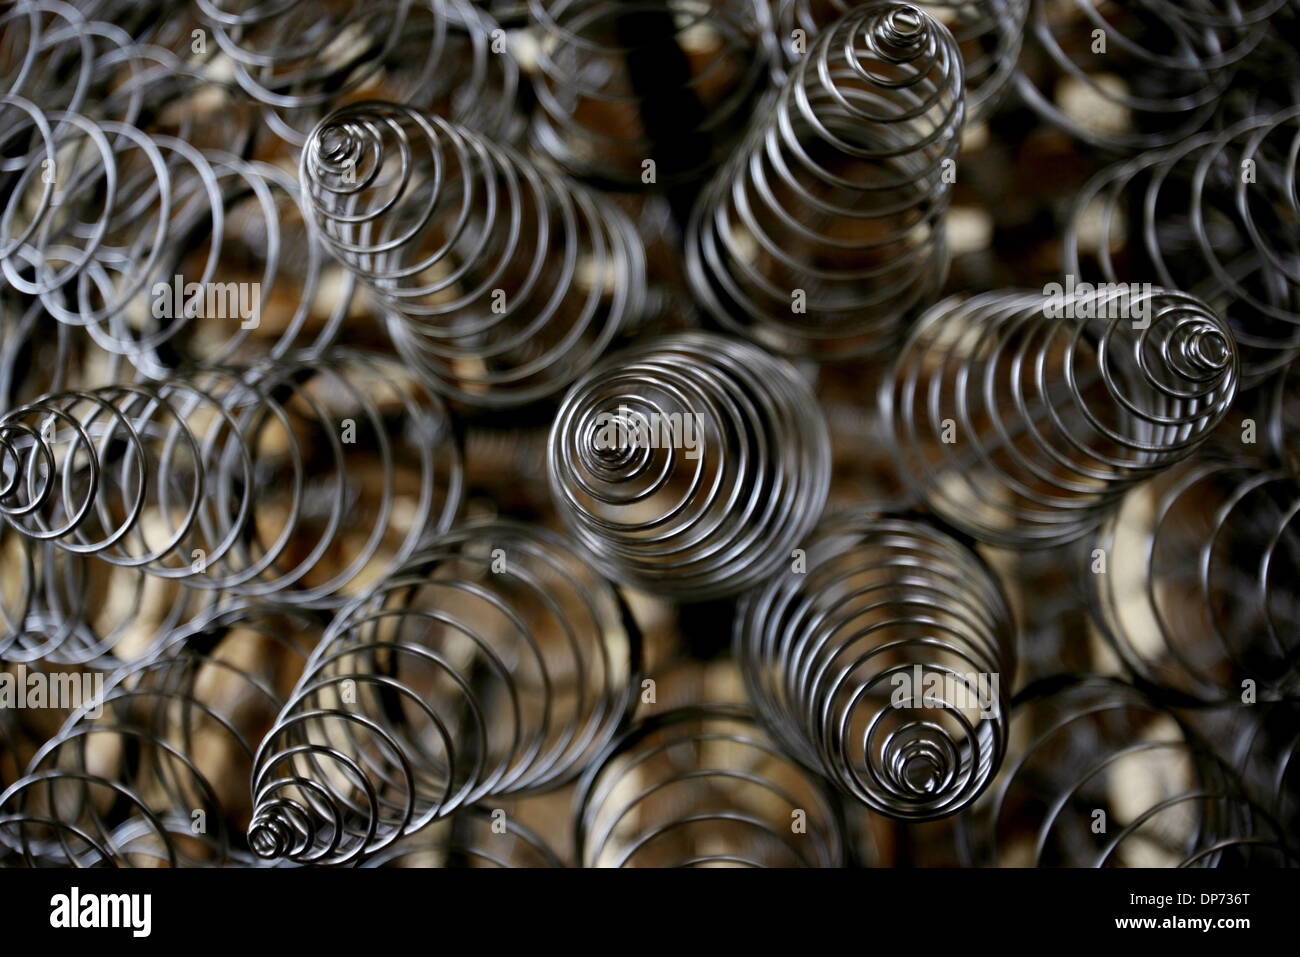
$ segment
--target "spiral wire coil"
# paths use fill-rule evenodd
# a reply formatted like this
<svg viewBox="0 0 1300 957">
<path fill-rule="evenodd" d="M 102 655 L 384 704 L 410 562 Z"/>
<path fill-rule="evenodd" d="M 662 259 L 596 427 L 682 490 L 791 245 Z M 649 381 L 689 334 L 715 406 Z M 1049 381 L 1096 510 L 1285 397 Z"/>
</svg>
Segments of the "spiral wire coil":
<svg viewBox="0 0 1300 957">
<path fill-rule="evenodd" d="M 922 317 L 879 392 L 882 412 L 894 437 L 899 470 L 935 513 L 982 542 L 1014 547 L 1048 547 L 1078 539 L 1096 527 L 1129 487 L 1190 454 L 1225 416 L 1237 391 L 1238 359 L 1228 326 L 1196 298 L 1146 285 L 1070 289 L 1058 284 L 1049 294 L 1002 292 L 946 299 Z"/>
<path fill-rule="evenodd" d="M 566 866 L 555 851 L 532 830 L 501 810 L 476 806 L 460 811 L 444 821 L 437 822 L 365 858 L 359 865 L 366 868 L 431 867 L 456 868 L 558 868 Z"/>
<path fill-rule="evenodd" d="M 775 351 L 825 360 L 882 354 L 892 345 L 903 324 L 936 297 L 946 275 L 949 254 L 944 229 L 964 113 L 964 84 L 960 55 L 950 32 L 933 18 L 908 4 L 882 2 L 856 7 L 820 35 L 781 88 L 773 110 L 756 124 L 749 138 L 703 191 L 687 230 L 686 263 L 693 291 L 714 321 Z"/>
<path fill-rule="evenodd" d="M 548 447 L 548 476 L 557 509 L 573 536 L 616 581 L 685 601 L 733 595 L 759 582 L 784 561 L 821 514 L 829 483 L 830 456 L 828 432 L 810 389 L 791 365 L 745 342 L 704 333 L 686 333 L 655 338 L 612 357 L 572 387 L 555 418 Z"/>
<path fill-rule="evenodd" d="M 735 625 L 735 642 L 751 701 L 786 750 L 876 812 L 901 819 L 927 820 L 948 816 L 970 804 L 996 772 L 1005 750 L 1009 707 L 1016 666 L 1015 630 L 1007 602 L 997 581 L 974 553 L 946 534 L 917 521 L 853 511 L 826 520 L 804 546 L 802 562 L 744 598 Z"/>
<path fill-rule="evenodd" d="M 389 331 L 404 357 L 435 380 L 446 393 L 470 404 L 498 407 L 533 401 L 563 388 L 594 362 L 624 324 L 640 313 L 645 295 L 644 249 L 629 220 L 614 205 L 581 187 L 543 173 L 528 160 L 465 129 L 406 106 L 368 102 L 333 113 L 315 129 L 303 151 L 301 176 L 317 231 L 334 255 L 375 291 L 390 311 Z"/>
<path fill-rule="evenodd" d="M 253 779 L 255 811 L 249 841 L 262 858 L 321 864 L 349 863 L 382 852 L 403 837 L 486 797 L 549 790 L 568 782 L 616 734 L 631 709 L 639 664 L 639 640 L 616 592 L 559 538 L 542 530 L 507 522 L 476 522 L 451 531 L 337 616 L 259 751 Z"/>
<path fill-rule="evenodd" d="M 578 864 L 587 867 L 842 867 L 846 854 L 840 813 L 821 781 L 784 756 L 749 715 L 737 708 L 718 705 L 675 709 L 643 719 L 596 761 L 581 782 L 575 806 Z"/>
</svg>

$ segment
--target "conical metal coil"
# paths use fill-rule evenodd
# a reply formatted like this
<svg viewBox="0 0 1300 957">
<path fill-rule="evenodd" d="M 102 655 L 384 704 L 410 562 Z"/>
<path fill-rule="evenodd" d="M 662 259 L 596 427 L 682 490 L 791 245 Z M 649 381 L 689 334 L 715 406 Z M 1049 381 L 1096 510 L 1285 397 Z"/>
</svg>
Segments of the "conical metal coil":
<svg viewBox="0 0 1300 957">
<path fill-rule="evenodd" d="M 197 0 L 197 6 L 221 53 L 232 61 L 236 83 L 265 108 L 265 123 L 287 142 L 298 148 L 326 113 L 353 100 L 381 97 L 435 112 L 496 138 L 511 139 L 523 132 L 518 107 L 519 70 L 503 31 L 488 13 L 463 0 L 284 0 L 269 4 L 249 4 L 240 0 Z"/>
<path fill-rule="evenodd" d="M 718 705 L 675 709 L 642 720 L 594 763 L 581 783 L 575 805 L 578 864 L 585 867 L 837 867 L 845 864 L 845 839 L 839 811 L 821 781 L 788 759 L 744 710 Z"/>
<path fill-rule="evenodd" d="M 891 348 L 904 323 L 936 297 L 946 275 L 949 254 L 943 229 L 965 109 L 961 56 L 947 28 L 908 3 L 880 2 L 856 7 L 819 36 L 782 87 L 773 109 L 758 121 L 749 139 L 704 191 L 690 222 L 686 244 L 688 274 L 696 296 L 718 323 L 778 352 L 829 360 L 882 353 Z"/>
<path fill-rule="evenodd" d="M 553 789 L 574 778 L 619 730 L 632 707 L 639 664 L 639 640 L 616 592 L 559 538 L 542 530 L 507 522 L 473 523 L 449 532 L 337 617 L 259 751 L 252 785 L 256 810 L 249 839 L 261 857 L 309 863 L 348 863 L 380 852 L 433 821 L 487 797 Z"/>
<path fill-rule="evenodd" d="M 829 483 L 830 453 L 828 432 L 811 390 L 793 367 L 750 344 L 705 333 L 685 333 L 653 339 L 610 358 L 573 387 L 565 398 L 552 427 L 548 451 L 549 480 L 558 511 L 575 538 L 615 580 L 654 593 L 686 600 L 716 598 L 754 586 L 784 562 L 821 514 Z"/>
<path fill-rule="evenodd" d="M 243 606 L 189 626 L 174 634 L 159 656 L 134 664 L 108 678 L 101 695 L 83 704 L 33 758 L 25 775 L 0 795 L 0 843 L 28 866 L 248 866 L 258 863 L 243 838 L 251 812 L 247 783 L 256 746 L 273 721 L 322 630 L 317 614 L 268 604 Z"/>
<path fill-rule="evenodd" d="M 498 407 L 533 401 L 563 388 L 593 363 L 623 325 L 640 314 L 645 296 L 644 249 L 628 218 L 605 198 L 544 172 L 516 153 L 436 117 L 396 104 L 368 103 L 348 107 L 327 117 L 313 132 L 303 152 L 301 176 L 318 233 L 334 255 L 376 292 L 390 311 L 389 331 L 402 354 L 453 396 L 471 404 Z"/>
<path fill-rule="evenodd" d="M 668 184 L 702 174 L 730 155 L 764 92 L 776 53 L 766 0 L 636 0 L 529 0 L 529 12 L 539 35 L 536 87 L 539 108 L 532 119 L 531 139 L 536 148 L 576 175 L 618 185 Z"/>
<path fill-rule="evenodd" d="M 1001 102 L 1015 69 L 1023 38 L 1029 0 L 931 0 L 917 5 L 947 27 L 953 35 L 962 56 L 966 91 L 966 123 L 973 124 L 985 119 Z M 775 0 L 777 33 L 780 39 L 786 64 L 792 68 L 805 55 L 813 38 L 853 8 L 864 4 L 855 0 Z"/>
<path fill-rule="evenodd" d="M 1255 700 L 1300 695 L 1300 643 L 1294 624 L 1300 616 L 1295 587 L 1300 566 L 1300 482 L 1289 472 L 1191 460 L 1133 489 L 1099 533 L 1088 556 L 1090 596 L 1098 622 L 1134 673 L 1160 688 L 1206 702 L 1240 700 L 1248 690 Z"/>
<path fill-rule="evenodd" d="M 360 352 L 342 351 L 239 369 L 214 369 L 152 385 L 123 385 L 54 394 L 0 416 L 0 512 L 11 527 L 30 539 L 194 585 L 305 603 L 338 604 L 400 564 L 434 533 L 450 526 L 462 498 L 460 454 L 443 402 L 392 360 Z"/>
<path fill-rule="evenodd" d="M 1028 688 L 1014 707 L 1011 729 L 1012 747 L 995 782 L 964 818 L 975 865 L 1069 867 L 1168 867 L 1293 866 L 1298 862 L 1268 815 L 1245 798 L 1236 775 L 1172 714 L 1131 686 L 1110 679 L 1086 678 Z"/>
<path fill-rule="evenodd" d="M 1005 751 L 1010 699 L 1016 671 L 1016 633 L 1009 608 L 997 580 L 976 555 L 947 534 L 920 522 L 855 510 L 824 521 L 786 569 L 742 601 L 735 628 L 736 649 L 752 702 L 786 750 L 874 811 L 901 819 L 926 820 L 947 816 L 970 804 L 996 772 Z"/>
<path fill-rule="evenodd" d="M 1093 261 L 1102 282 L 1125 282 L 1148 276 L 1168 287 L 1183 289 L 1207 302 L 1229 322 L 1241 353 L 1243 380 L 1251 384 L 1287 365 L 1300 351 L 1300 200 L 1297 196 L 1297 154 L 1300 141 L 1300 106 L 1275 115 L 1248 119 L 1223 132 L 1192 137 L 1162 152 L 1152 151 L 1098 173 L 1077 195 L 1063 240 L 1063 267 L 1068 274 L 1095 280 Z"/>
<path fill-rule="evenodd" d="M 1129 487 L 1190 454 L 1225 416 L 1237 389 L 1238 369 L 1235 345 L 1225 323 L 1196 298 L 1146 285 L 1076 290 L 1057 284 L 1045 293 L 1002 292 L 951 298 L 937 305 L 922 318 L 881 390 L 881 408 L 892 432 L 901 473 L 939 516 L 981 541 L 999 545 L 1044 547 L 1073 541 L 1096 527 Z"/>
</svg>

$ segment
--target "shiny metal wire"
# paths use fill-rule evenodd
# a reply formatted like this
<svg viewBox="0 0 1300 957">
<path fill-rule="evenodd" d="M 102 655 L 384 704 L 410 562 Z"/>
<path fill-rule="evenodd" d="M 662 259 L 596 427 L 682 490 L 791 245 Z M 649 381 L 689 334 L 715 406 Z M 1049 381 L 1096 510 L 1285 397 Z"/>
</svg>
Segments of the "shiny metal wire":
<svg viewBox="0 0 1300 957">
<path fill-rule="evenodd" d="M 725 705 L 679 708 L 643 719 L 594 762 L 581 782 L 575 802 L 577 861 L 583 867 L 839 867 L 845 862 L 845 839 L 839 811 L 820 780 L 787 758 L 745 711 Z"/>
<path fill-rule="evenodd" d="M 111 563 L 208 588 L 304 603 L 339 604 L 400 564 L 435 533 L 450 526 L 462 499 L 462 470 L 456 438 L 443 402 L 393 360 L 368 353 L 342 351 L 244 368 L 217 368 L 157 384 L 122 385 L 53 394 L 0 416 L 0 514 L 20 534 L 77 555 L 95 555 Z"/>
<path fill-rule="evenodd" d="M 930 820 L 950 815 L 970 804 L 995 774 L 1005 751 L 1009 708 L 1016 670 L 1016 633 L 1007 601 L 996 579 L 975 553 L 942 531 L 917 521 L 853 510 L 823 521 L 787 568 L 742 600 L 735 626 L 735 646 L 751 701 L 787 752 L 878 813 L 905 820 Z"/>
<path fill-rule="evenodd" d="M 533 116 L 530 135 L 533 146 L 575 175 L 626 186 L 643 187 L 650 172 L 645 161 L 654 161 L 652 182 L 664 185 L 704 174 L 732 152 L 762 96 L 776 53 L 766 0 L 636 0 L 529 0 L 530 15 L 539 38 L 535 87 L 539 108 Z"/>
<path fill-rule="evenodd" d="M 1224 131 L 1191 137 L 1164 151 L 1151 151 L 1098 173 L 1077 195 L 1062 243 L 1065 273 L 1094 280 L 1093 263 L 1101 281 L 1114 282 L 1149 277 L 1168 287 L 1183 289 L 1209 303 L 1229 322 L 1241 354 L 1244 381 L 1251 385 L 1288 364 L 1300 351 L 1300 201 L 1297 197 L 1297 154 L 1300 149 L 1300 106 L 1276 114 L 1250 118 Z"/>
<path fill-rule="evenodd" d="M 976 865 L 1097 867 L 1130 866 L 1155 867 L 1295 866 L 1297 860 L 1269 816 L 1245 797 L 1236 775 L 1172 714 L 1129 685 L 1109 679 L 1085 678 L 1030 688 L 1013 710 L 1011 740 L 1015 742 L 994 783 L 967 814 L 967 835 Z"/>
<path fill-rule="evenodd" d="M 170 635 L 159 656 L 130 665 L 107 679 L 102 696 L 83 704 L 35 755 L 23 776 L 0 795 L 0 844 L 27 866 L 67 867 L 250 866 L 259 863 L 243 839 L 251 809 L 246 785 L 256 745 L 272 721 L 324 626 L 319 613 L 254 603 L 192 623 Z"/>
<path fill-rule="evenodd" d="M 454 529 L 339 614 L 259 750 L 252 784 L 256 809 L 249 839 L 261 857 L 319 864 L 350 863 L 385 851 L 400 839 L 485 797 L 550 790 L 570 781 L 618 731 L 634 705 L 639 663 L 639 637 L 616 592 L 559 537 L 540 529 L 509 522 L 476 522 Z"/>
<path fill-rule="evenodd" d="M 565 398 L 553 424 L 548 449 L 548 476 L 558 512 L 574 537 L 616 581 L 685 601 L 735 594 L 756 584 L 783 563 L 820 516 L 829 485 L 830 451 L 826 426 L 811 390 L 791 365 L 745 342 L 703 333 L 685 333 L 653 339 L 610 358 L 573 387 Z"/>
<path fill-rule="evenodd" d="M 1295 587 L 1300 560 L 1300 481 L 1285 471 L 1190 460 L 1132 490 L 1097 535 L 1089 555 L 1089 595 L 1096 620 L 1133 672 L 1157 687 L 1204 702 L 1240 701 L 1248 686 L 1256 700 L 1300 695 L 1300 645 L 1294 625 L 1300 612 Z"/>
<path fill-rule="evenodd" d="M 563 860 L 534 831 L 500 809 L 475 806 L 461 811 L 444 820 L 436 822 L 365 858 L 359 866 L 367 868 L 428 867 L 459 868 L 559 868 L 564 866 Z"/>
<path fill-rule="evenodd" d="M 746 143 L 706 187 L 690 220 L 686 242 L 686 264 L 695 295 L 717 323 L 779 353 L 833 359 L 882 354 L 892 346 L 904 323 L 932 301 L 944 282 L 949 257 L 944 226 L 964 114 L 964 83 L 959 51 L 947 28 L 908 3 L 879 2 L 856 7 L 819 36 L 783 86 L 773 109 L 758 122 Z"/>
<path fill-rule="evenodd" d="M 947 27 L 953 35 L 962 56 L 966 93 L 966 124 L 978 123 L 994 111 L 1002 100 L 1015 69 L 1023 38 L 1029 0 L 933 0 L 916 5 Z M 854 7 L 864 5 L 856 0 L 774 0 L 776 27 L 786 65 L 790 68 L 804 56 L 813 38 Z"/>
<path fill-rule="evenodd" d="M 560 390 L 590 366 L 624 325 L 640 314 L 645 296 L 645 261 L 643 245 L 626 216 L 607 199 L 546 173 L 513 151 L 409 106 L 366 102 L 332 113 L 313 131 L 302 155 L 301 177 L 319 237 L 343 264 L 369 285 L 390 312 L 388 330 L 406 360 L 427 373 L 449 395 L 476 406 L 499 407 L 531 402 Z"/>
<path fill-rule="evenodd" d="M 1227 413 L 1237 389 L 1239 361 L 1227 325 L 1200 301 L 1183 293 L 1139 286 L 1071 290 L 1060 284 L 1048 293 L 1002 292 L 947 299 L 922 317 L 880 392 L 881 409 L 893 435 L 900 472 L 936 514 L 983 542 L 1014 547 L 1047 547 L 1075 540 L 1096 527 L 1129 487 L 1192 453 Z"/>
</svg>

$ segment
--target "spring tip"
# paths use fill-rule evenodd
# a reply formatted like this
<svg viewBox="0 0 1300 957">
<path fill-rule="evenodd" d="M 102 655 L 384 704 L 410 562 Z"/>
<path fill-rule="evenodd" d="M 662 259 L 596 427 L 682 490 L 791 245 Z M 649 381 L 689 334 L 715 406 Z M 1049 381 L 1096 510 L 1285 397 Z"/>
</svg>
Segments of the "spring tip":
<svg viewBox="0 0 1300 957">
<path fill-rule="evenodd" d="M 249 844 L 254 853 L 259 857 L 266 860 L 276 860 L 285 856 L 289 842 L 289 834 L 284 822 L 276 817 L 255 820 L 250 826 L 248 833 Z"/>
<path fill-rule="evenodd" d="M 926 17 L 919 9 L 907 4 L 898 4 L 883 14 L 877 22 L 876 37 L 882 44 L 901 52 L 914 48 L 924 39 L 926 32 Z"/>
</svg>

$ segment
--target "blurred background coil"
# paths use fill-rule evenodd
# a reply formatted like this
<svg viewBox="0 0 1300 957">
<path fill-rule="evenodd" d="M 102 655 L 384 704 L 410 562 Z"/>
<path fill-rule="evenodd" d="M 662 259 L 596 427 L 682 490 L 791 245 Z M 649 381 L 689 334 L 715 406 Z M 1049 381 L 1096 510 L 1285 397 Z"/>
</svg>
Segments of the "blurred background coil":
<svg viewBox="0 0 1300 957">
<path fill-rule="evenodd" d="M 255 748 L 273 721 L 324 626 L 318 613 L 256 603 L 234 609 L 174 632 L 159 656 L 131 665 L 107 679 L 101 696 L 84 702 L 33 759 L 25 775 L 0 795 L 0 843 L 29 866 L 250 866 L 258 863 L 243 837 L 251 814 L 247 785 Z"/>
<path fill-rule="evenodd" d="M 256 810 L 249 839 L 261 857 L 319 864 L 347 863 L 378 853 L 432 822 L 487 797 L 553 789 L 573 779 L 620 728 L 632 707 L 640 663 L 640 639 L 615 590 L 559 538 L 540 529 L 508 522 L 475 522 L 451 531 L 338 615 L 259 751 L 252 785 Z"/>
<path fill-rule="evenodd" d="M 810 388 L 791 365 L 745 342 L 703 333 L 684 333 L 650 340 L 610 358 L 577 383 L 565 398 L 552 427 L 548 451 L 548 474 L 556 507 L 573 536 L 615 580 L 649 592 L 690 601 L 735 594 L 759 582 L 783 562 L 817 520 L 825 503 L 830 469 L 829 434 Z"/>
<path fill-rule="evenodd" d="M 956 156 L 965 112 L 961 57 L 950 32 L 933 18 L 908 4 L 882 2 L 856 7 L 818 36 L 782 87 L 771 114 L 760 118 L 746 142 L 705 188 L 691 218 L 686 245 L 687 268 L 695 295 L 715 321 L 780 353 L 837 359 L 887 352 L 903 323 L 937 296 L 946 275 L 949 254 L 943 224 L 956 171 Z"/>
<path fill-rule="evenodd" d="M 530 14 L 538 35 L 536 91 L 539 103 L 529 133 L 534 146 L 574 175 L 624 187 L 644 185 L 652 171 L 651 183 L 666 184 L 702 175 L 732 152 L 766 88 L 776 53 L 766 0 L 635 0 L 528 0 Z"/>
<path fill-rule="evenodd" d="M 916 5 L 949 28 L 962 55 L 966 94 L 966 124 L 972 125 L 985 119 L 1000 103 L 1015 69 L 1023 38 L 1029 0 L 933 0 Z M 857 0 L 771 0 L 775 9 L 776 27 L 786 66 L 792 68 L 805 54 L 812 39 L 854 7 L 865 5 Z"/>
<path fill-rule="evenodd" d="M 1109 679 L 1085 678 L 1041 684 L 1019 695 L 1012 716 L 1011 749 L 995 782 L 966 815 L 974 865 L 988 866 L 1099 867 L 1168 867 L 1293 866 L 1297 861 L 1268 815 L 1245 797 L 1236 775 L 1170 712 L 1152 702 L 1131 685 Z"/>
<path fill-rule="evenodd" d="M 400 840 L 363 860 L 359 866 L 370 868 L 424 867 L 459 868 L 558 868 L 564 866 L 563 861 L 534 831 L 501 810 L 477 806 L 465 809 Z"/>
<path fill-rule="evenodd" d="M 585 775 L 576 798 L 577 860 L 582 867 L 839 867 L 845 862 L 845 839 L 839 811 L 820 780 L 789 760 L 742 709 L 717 705 L 675 709 L 642 720 L 603 754 Z"/>
<path fill-rule="evenodd" d="M 1063 239 L 1063 270 L 1082 279 L 1117 282 L 1149 277 L 1170 288 L 1183 289 L 1205 301 L 1229 322 L 1241 353 L 1244 382 L 1251 384 L 1288 364 L 1300 351 L 1300 200 L 1297 193 L 1297 156 L 1300 151 L 1300 106 L 1274 115 L 1247 119 L 1224 131 L 1191 137 L 1164 151 L 1151 151 L 1098 173 L 1077 195 Z"/>
<path fill-rule="evenodd" d="M 441 400 L 393 360 L 355 351 L 340 352 L 237 369 L 217 368 L 155 385 L 123 385 L 54 394 L 0 416 L 0 515 L 22 535 L 73 552 L 209 588 L 227 588 L 244 595 L 274 595 L 293 602 L 337 604 L 381 577 L 453 520 L 462 498 L 461 460 L 451 422 Z"/>
<path fill-rule="evenodd" d="M 1090 599 L 1099 624 L 1133 672 L 1157 687 L 1206 702 L 1241 700 L 1247 686 L 1256 700 L 1300 695 L 1300 644 L 1294 624 L 1300 617 L 1295 587 L 1300 575 L 1300 481 L 1287 472 L 1192 459 L 1133 489 L 1099 532 L 1090 555 Z"/>
<path fill-rule="evenodd" d="M 925 820 L 948 816 L 973 801 L 997 770 L 1005 750 L 1009 707 L 1016 668 L 1016 632 L 1005 596 L 991 572 L 974 553 L 948 535 L 921 522 L 857 511 L 840 514 L 821 524 L 789 568 L 743 599 L 735 625 L 736 647 L 752 702 L 785 750 L 876 812 L 903 819 Z"/>
<path fill-rule="evenodd" d="M 1129 487 L 1191 453 L 1224 417 L 1237 390 L 1238 370 L 1235 346 L 1225 323 L 1196 298 L 1146 285 L 1070 289 L 1068 281 L 1044 292 L 1001 292 L 946 299 L 922 317 L 879 394 L 902 473 L 937 515 L 981 541 L 998 545 L 1047 547 L 1077 539 L 1096 527 Z"/>
<path fill-rule="evenodd" d="M 330 115 L 315 129 L 303 151 L 301 177 L 319 234 L 334 255 L 373 289 L 390 311 L 389 332 L 407 361 L 426 371 L 446 393 L 470 404 L 498 407 L 528 402 L 560 390 L 590 366 L 624 325 L 640 314 L 645 296 L 645 251 L 628 218 L 606 199 L 541 170 L 513 151 L 435 117 L 395 104 L 369 103 L 349 107 Z"/>
</svg>

